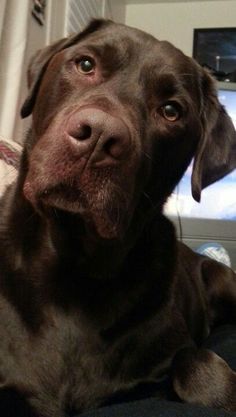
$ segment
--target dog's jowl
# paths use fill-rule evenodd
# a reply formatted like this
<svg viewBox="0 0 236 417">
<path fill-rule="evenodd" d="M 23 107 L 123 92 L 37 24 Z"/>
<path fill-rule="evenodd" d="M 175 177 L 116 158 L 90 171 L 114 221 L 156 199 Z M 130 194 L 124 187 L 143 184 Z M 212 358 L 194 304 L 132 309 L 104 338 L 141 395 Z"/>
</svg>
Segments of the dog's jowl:
<svg viewBox="0 0 236 417">
<path fill-rule="evenodd" d="M 0 369 L 1 390 L 14 390 L 35 416 L 64 417 L 71 409 L 77 412 L 103 404 L 121 392 L 134 390 L 141 384 L 160 381 L 165 375 L 171 376 L 176 398 L 188 402 L 236 411 L 236 375 L 221 358 L 212 352 L 201 348 L 203 341 L 217 324 L 229 323 L 236 324 L 236 277 L 232 270 L 207 258 L 197 255 L 176 240 L 173 226 L 162 214 L 164 204 L 193 158 L 192 195 L 199 202 L 202 189 L 236 168 L 236 135 L 232 122 L 218 101 L 214 80 L 198 64 L 167 42 L 161 42 L 141 31 L 107 21 L 95 20 L 83 32 L 38 52 L 31 62 L 28 74 L 29 94 L 22 108 L 22 117 L 32 115 L 32 126 L 26 138 L 18 180 L 6 192 L 0 204 Z M 161 393 L 168 398 L 168 392 Z"/>
</svg>

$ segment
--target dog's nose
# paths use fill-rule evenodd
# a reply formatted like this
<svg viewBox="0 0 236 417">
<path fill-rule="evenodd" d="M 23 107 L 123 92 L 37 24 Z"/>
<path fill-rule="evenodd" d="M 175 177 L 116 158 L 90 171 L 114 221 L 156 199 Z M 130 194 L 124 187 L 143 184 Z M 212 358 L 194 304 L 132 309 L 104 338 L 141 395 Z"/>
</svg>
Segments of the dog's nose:
<svg viewBox="0 0 236 417">
<path fill-rule="evenodd" d="M 123 120 L 104 111 L 96 108 L 85 108 L 78 111 L 71 116 L 68 122 L 67 129 L 67 133 L 74 139 L 84 152 L 90 152 L 90 162 L 94 165 L 100 165 L 109 164 L 113 162 L 124 158 L 130 146 L 130 136 L 128 128 Z"/>
</svg>

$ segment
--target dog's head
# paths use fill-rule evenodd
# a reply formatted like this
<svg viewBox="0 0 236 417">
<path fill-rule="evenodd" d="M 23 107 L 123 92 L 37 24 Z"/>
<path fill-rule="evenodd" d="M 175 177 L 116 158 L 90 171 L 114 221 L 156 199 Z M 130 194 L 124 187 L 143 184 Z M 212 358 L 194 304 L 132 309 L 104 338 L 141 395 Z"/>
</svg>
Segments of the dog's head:
<svg viewBox="0 0 236 417">
<path fill-rule="evenodd" d="M 96 20 L 83 32 L 70 38 L 62 40 L 38 53 L 31 63 L 28 76 L 30 91 L 22 109 L 22 116 L 26 118 L 32 111 L 33 119 L 31 139 L 26 143 L 28 171 L 24 184 L 24 195 L 39 210 L 51 207 L 78 215 L 94 228 L 99 236 L 106 238 L 116 238 L 122 235 L 129 225 L 136 211 L 147 202 L 161 209 L 166 199 L 179 181 L 193 157 L 192 192 L 195 199 L 199 201 L 201 189 L 222 177 L 236 167 L 236 136 L 233 124 L 218 100 L 213 80 L 197 63 L 167 42 L 161 42 L 141 31 L 108 21 Z"/>
</svg>

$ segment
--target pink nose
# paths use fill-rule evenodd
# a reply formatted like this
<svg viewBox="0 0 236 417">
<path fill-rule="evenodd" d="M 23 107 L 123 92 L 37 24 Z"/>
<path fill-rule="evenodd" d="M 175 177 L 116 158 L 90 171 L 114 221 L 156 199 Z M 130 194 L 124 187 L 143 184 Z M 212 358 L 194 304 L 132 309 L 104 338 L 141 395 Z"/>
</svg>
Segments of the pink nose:
<svg viewBox="0 0 236 417">
<path fill-rule="evenodd" d="M 121 119 L 111 115 L 99 109 L 90 107 L 82 109 L 72 115 L 69 120 L 67 126 L 67 132 L 72 139 L 83 149 L 83 152 L 91 152 L 90 160 L 93 165 L 108 165 L 124 158 L 130 146 L 130 137 L 128 128 L 124 122 Z"/>
</svg>

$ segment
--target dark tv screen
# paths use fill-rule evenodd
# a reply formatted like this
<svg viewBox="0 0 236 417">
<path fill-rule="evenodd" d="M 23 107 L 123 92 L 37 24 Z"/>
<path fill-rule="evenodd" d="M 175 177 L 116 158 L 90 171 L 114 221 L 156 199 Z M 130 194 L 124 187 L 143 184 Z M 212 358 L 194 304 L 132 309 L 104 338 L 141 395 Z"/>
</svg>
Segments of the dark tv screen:
<svg viewBox="0 0 236 417">
<path fill-rule="evenodd" d="M 236 28 L 218 28 L 214 29 L 195 29 L 194 34 L 193 57 L 203 66 L 209 69 L 212 73 L 219 81 L 236 82 Z"/>
</svg>

